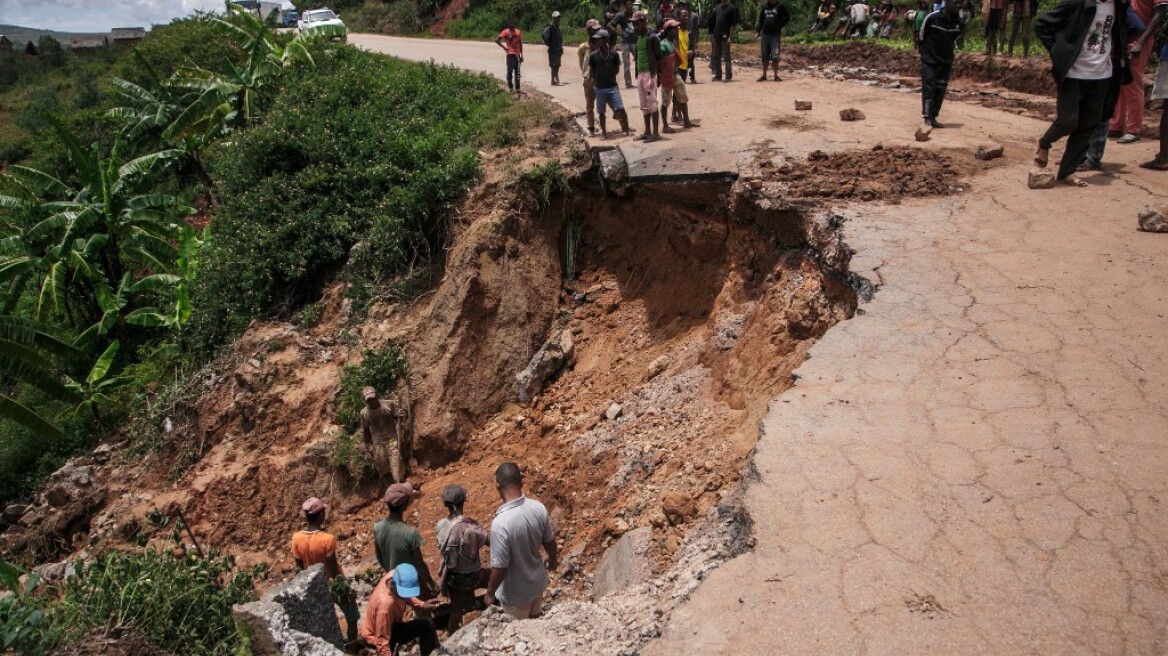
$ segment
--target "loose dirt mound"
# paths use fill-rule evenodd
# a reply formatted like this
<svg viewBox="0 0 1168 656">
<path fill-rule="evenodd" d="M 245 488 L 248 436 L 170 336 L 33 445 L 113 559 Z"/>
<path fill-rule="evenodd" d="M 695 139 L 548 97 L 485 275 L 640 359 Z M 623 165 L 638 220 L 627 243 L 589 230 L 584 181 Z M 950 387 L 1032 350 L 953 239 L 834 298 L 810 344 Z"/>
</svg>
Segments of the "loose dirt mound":
<svg viewBox="0 0 1168 656">
<path fill-rule="evenodd" d="M 103 628 L 90 631 L 74 642 L 53 652 L 59 656 L 169 656 L 169 653 L 158 648 L 136 632 L 118 630 L 108 631 Z"/>
</svg>

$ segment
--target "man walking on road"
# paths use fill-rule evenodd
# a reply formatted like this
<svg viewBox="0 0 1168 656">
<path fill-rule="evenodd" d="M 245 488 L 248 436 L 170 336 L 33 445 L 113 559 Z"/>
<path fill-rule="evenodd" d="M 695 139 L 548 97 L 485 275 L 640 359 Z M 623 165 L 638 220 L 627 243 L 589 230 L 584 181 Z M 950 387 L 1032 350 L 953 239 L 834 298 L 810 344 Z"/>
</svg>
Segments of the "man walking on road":
<svg viewBox="0 0 1168 656">
<path fill-rule="evenodd" d="M 1049 161 L 1049 151 L 1055 141 L 1067 137 L 1067 143 L 1057 174 L 1058 182 L 1074 186 L 1086 186 L 1085 182 L 1072 175 L 1085 158 L 1092 132 L 1102 119 L 1108 86 L 1113 75 L 1122 75 L 1126 67 L 1126 14 L 1129 4 L 1124 0 L 1062 0 L 1060 4 L 1037 20 L 1034 29 L 1036 35 L 1051 54 L 1053 72 L 1057 85 L 1056 118 L 1039 141 L 1034 160 L 1036 165 L 1045 168 Z"/>
<path fill-rule="evenodd" d="M 612 108 L 614 117 L 618 120 L 625 135 L 630 133 L 627 116 L 617 83 L 617 75 L 621 66 L 620 57 L 611 48 L 607 32 L 602 29 L 591 36 L 590 43 L 596 48 L 589 56 L 588 64 L 593 81 L 596 101 L 596 111 L 599 115 L 599 120 L 602 138 L 607 140 L 608 136 L 605 116 L 606 106 Z"/>
<path fill-rule="evenodd" d="M 636 139 L 648 142 L 654 142 L 660 139 L 657 90 L 657 77 L 658 63 L 661 56 L 660 36 L 648 31 L 647 18 L 644 12 L 638 11 L 633 14 L 632 21 L 636 29 L 637 39 L 635 46 L 635 61 L 639 104 L 644 120 L 644 133 Z"/>
<path fill-rule="evenodd" d="M 562 33 L 559 25 L 561 14 L 558 10 L 551 13 L 551 21 L 544 29 L 541 35 L 542 42 L 546 45 L 549 59 L 549 65 L 551 69 L 551 86 L 560 86 L 559 73 L 563 51 L 563 42 Z"/>
<path fill-rule="evenodd" d="M 773 67 L 775 81 L 780 81 L 778 70 L 780 56 L 781 36 L 782 30 L 789 22 L 791 17 L 786 5 L 776 0 L 768 0 L 759 10 L 756 33 L 761 45 L 762 74 L 758 81 L 767 81 L 766 73 L 769 62 Z"/>
<path fill-rule="evenodd" d="M 523 61 L 522 31 L 517 28 L 514 19 L 509 19 L 506 23 L 506 27 L 494 41 L 506 52 L 506 78 L 509 90 L 521 94 L 520 81 L 520 67 Z"/>
<path fill-rule="evenodd" d="M 523 495 L 523 475 L 515 463 L 505 463 L 496 469 L 496 486 L 504 502 L 498 509 L 490 530 L 490 545 L 491 575 L 485 599 L 488 604 L 494 604 L 497 599 L 505 612 L 517 619 L 537 618 L 542 612 L 542 597 L 549 583 L 548 571 L 557 569 L 557 547 L 548 512 L 542 503 Z M 539 554 L 541 545 L 547 555 L 546 564 Z"/>
<path fill-rule="evenodd" d="M 385 402 L 380 399 L 375 388 L 368 386 L 363 389 L 363 396 L 366 406 L 359 414 L 364 446 L 374 463 L 383 484 L 386 476 L 390 476 L 393 483 L 404 482 L 406 474 L 404 454 L 408 431 L 404 421 L 406 413 L 396 402 Z"/>
<path fill-rule="evenodd" d="M 922 61 L 921 74 L 922 115 L 925 125 L 931 128 L 939 128 L 943 127 L 936 119 L 942 106 L 951 74 L 957 40 L 965 28 L 960 19 L 957 2 L 947 2 L 943 9 L 929 14 L 923 21 L 920 34 L 920 52 Z"/>
<path fill-rule="evenodd" d="M 1159 59 L 1151 99 L 1163 101 L 1160 119 L 1159 134 L 1160 139 L 1159 152 L 1153 159 L 1140 164 L 1142 168 L 1160 171 L 1168 171 L 1168 39 L 1159 53 Z M 1149 46 L 1149 41 L 1154 41 L 1158 31 L 1168 23 L 1168 0 L 1156 0 L 1154 7 L 1154 15 L 1141 36 L 1131 48 L 1132 55 L 1138 59 L 1141 52 Z M 1142 85 L 1142 70 L 1140 80 Z"/>
<path fill-rule="evenodd" d="M 711 36 L 711 66 L 714 81 L 723 81 L 728 83 L 732 80 L 731 42 L 733 30 L 740 23 L 740 15 L 737 7 L 728 0 L 722 0 L 711 12 L 706 24 Z M 722 71 L 724 61 L 725 72 L 724 78 Z"/>
</svg>

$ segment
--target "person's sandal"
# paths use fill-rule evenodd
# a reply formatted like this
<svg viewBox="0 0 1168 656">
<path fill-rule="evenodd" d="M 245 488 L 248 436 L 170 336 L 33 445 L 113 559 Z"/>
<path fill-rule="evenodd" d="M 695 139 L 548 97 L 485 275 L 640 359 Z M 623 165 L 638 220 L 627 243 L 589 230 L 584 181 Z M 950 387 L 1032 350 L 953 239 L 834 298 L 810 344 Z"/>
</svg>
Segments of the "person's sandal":
<svg viewBox="0 0 1168 656">
<path fill-rule="evenodd" d="M 1081 188 L 1090 186 L 1086 182 L 1072 175 L 1066 177 L 1058 180 L 1059 183 L 1064 185 Z"/>
<path fill-rule="evenodd" d="M 1047 168 L 1049 161 L 1049 149 L 1040 148 L 1037 149 L 1034 158 L 1034 163 L 1041 168 Z"/>
<path fill-rule="evenodd" d="M 1117 140 L 1117 144 L 1129 144 L 1137 142 L 1140 140 L 1140 136 L 1136 134 L 1129 133 L 1125 134 Z"/>
<path fill-rule="evenodd" d="M 1162 161 L 1158 159 L 1154 159 L 1140 164 L 1139 167 L 1150 170 L 1163 171 L 1168 171 L 1168 161 Z"/>
</svg>

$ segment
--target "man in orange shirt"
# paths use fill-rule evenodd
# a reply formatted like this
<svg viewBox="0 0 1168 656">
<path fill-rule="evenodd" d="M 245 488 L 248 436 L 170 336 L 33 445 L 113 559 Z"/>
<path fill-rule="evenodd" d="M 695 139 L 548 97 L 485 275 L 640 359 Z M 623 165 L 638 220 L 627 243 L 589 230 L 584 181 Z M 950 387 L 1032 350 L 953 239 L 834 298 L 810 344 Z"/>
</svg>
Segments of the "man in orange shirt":
<svg viewBox="0 0 1168 656">
<path fill-rule="evenodd" d="M 344 581 L 344 573 L 336 556 L 338 542 L 336 537 L 322 530 L 327 508 L 319 498 L 313 497 L 303 502 L 302 509 L 307 521 L 307 528 L 296 533 L 291 542 L 292 553 L 298 569 L 304 569 L 321 563 L 330 582 L 338 578 Z M 347 642 L 356 641 L 359 613 L 355 596 L 347 585 L 332 586 L 334 600 L 341 608 L 346 621 L 347 635 Z"/>
<path fill-rule="evenodd" d="M 520 65 L 523 61 L 523 54 L 522 33 L 512 18 L 506 22 L 506 27 L 495 40 L 496 44 L 503 48 L 506 54 L 507 69 L 506 77 L 509 90 L 520 94 Z"/>
<path fill-rule="evenodd" d="M 419 617 L 409 621 L 403 621 L 407 606 L 423 611 L 434 610 L 438 607 L 438 602 L 422 602 L 418 597 L 421 592 L 417 571 L 412 565 L 404 563 L 382 577 L 372 592 L 361 629 L 361 637 L 369 647 L 375 649 L 377 656 L 392 656 L 395 647 L 418 639 L 421 656 L 428 656 L 438 648 L 437 632 L 433 620 Z"/>
</svg>

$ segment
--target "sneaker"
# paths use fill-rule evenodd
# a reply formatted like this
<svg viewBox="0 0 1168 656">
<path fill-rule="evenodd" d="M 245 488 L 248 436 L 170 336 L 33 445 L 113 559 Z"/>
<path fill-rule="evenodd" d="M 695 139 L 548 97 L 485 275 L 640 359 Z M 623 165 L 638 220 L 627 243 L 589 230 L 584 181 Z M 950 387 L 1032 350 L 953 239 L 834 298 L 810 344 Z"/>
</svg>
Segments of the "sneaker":
<svg viewBox="0 0 1168 656">
<path fill-rule="evenodd" d="M 1117 143 L 1122 144 L 1127 144 L 1134 143 L 1140 140 L 1140 136 L 1136 134 L 1131 133 L 1127 133 L 1120 137 L 1117 141 Z"/>
</svg>

